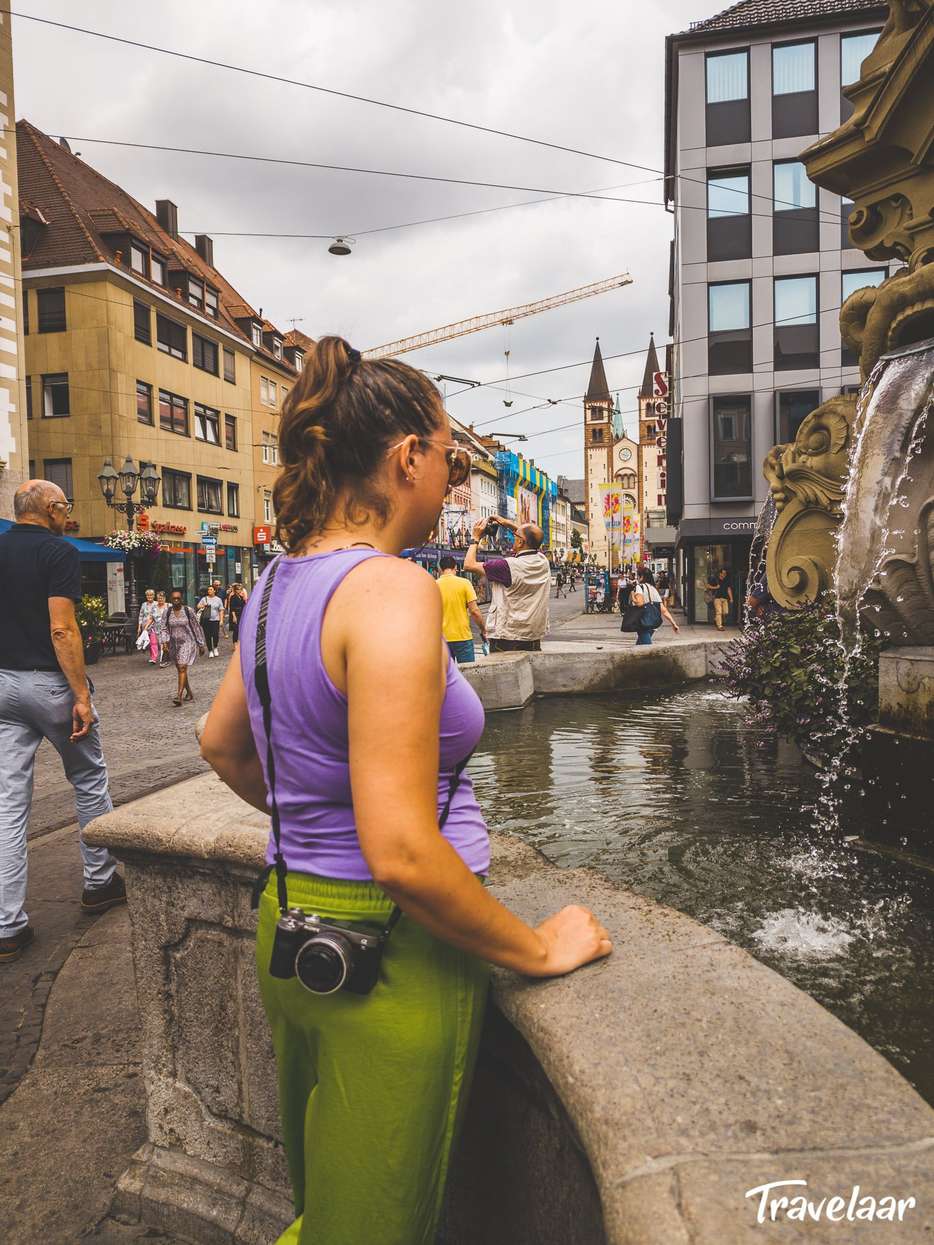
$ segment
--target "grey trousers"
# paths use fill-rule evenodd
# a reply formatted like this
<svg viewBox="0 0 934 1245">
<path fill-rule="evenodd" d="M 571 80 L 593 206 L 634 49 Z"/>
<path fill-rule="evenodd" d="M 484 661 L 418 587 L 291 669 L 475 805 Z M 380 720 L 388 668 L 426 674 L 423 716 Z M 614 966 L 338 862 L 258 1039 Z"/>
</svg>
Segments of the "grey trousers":
<svg viewBox="0 0 934 1245">
<path fill-rule="evenodd" d="M 60 754 L 67 777 L 74 788 L 77 817 L 80 828 L 112 809 L 98 725 L 94 724 L 86 737 L 71 744 L 73 695 L 66 679 L 60 672 L 0 670 L 0 938 L 10 937 L 27 924 L 25 905 L 27 878 L 27 826 L 32 797 L 35 754 L 42 739 L 48 739 Z M 80 839 L 85 887 L 106 885 L 114 873 L 116 862 L 106 848 L 89 847 Z"/>
</svg>

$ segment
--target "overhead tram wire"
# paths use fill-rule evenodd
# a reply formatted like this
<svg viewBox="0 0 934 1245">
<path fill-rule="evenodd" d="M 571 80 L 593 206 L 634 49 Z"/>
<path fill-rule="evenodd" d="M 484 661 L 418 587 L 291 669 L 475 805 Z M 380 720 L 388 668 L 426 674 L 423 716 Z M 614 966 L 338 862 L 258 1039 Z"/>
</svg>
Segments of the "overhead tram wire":
<svg viewBox="0 0 934 1245">
<path fill-rule="evenodd" d="M 572 369 L 592 366 L 593 359 L 589 358 L 578 362 L 564 364 L 516 375 L 511 379 L 520 380 Z M 475 392 L 483 388 L 497 388 L 505 378 L 498 378 L 492 381 L 482 381 L 447 395 L 448 401 L 465 393 Z M 800 320 L 800 314 L 777 319 L 773 318 L 750 325 L 748 331 L 764 327 L 771 327 Z M 618 359 L 640 356 L 646 353 L 645 345 L 635 349 L 611 354 L 602 354 L 604 363 Z M 676 347 L 706 340 L 709 336 L 709 332 L 690 338 L 683 338 L 667 344 Z M 818 314 L 842 309 L 842 303 L 819 308 Z M 615 387 L 612 392 L 620 392 L 641 387 L 638 383 L 632 385 Z M 689 379 L 709 374 L 705 372 L 680 377 L 682 379 Z"/>
<path fill-rule="evenodd" d="M 248 153 L 243 153 L 77 135 L 61 134 L 62 138 L 69 142 L 117 147 L 272 165 L 340 172 L 443 184 L 514 191 L 559 198 L 648 206 L 665 210 L 665 205 L 658 201 L 580 191 L 528 186 L 480 180 L 343 165 Z M 680 204 L 680 209 L 708 212 L 707 204 Z M 822 213 L 827 219 L 821 223 L 840 223 L 840 215 L 835 213 Z M 750 212 L 742 216 L 773 218 L 773 212 Z M 265 234 L 266 237 L 289 237 L 294 235 Z M 817 209 L 817 218 L 821 220 L 821 212 Z"/>
<path fill-rule="evenodd" d="M 20 12 L 10 9 L 10 16 L 191 62 L 353 101 L 528 144 L 634 169 L 667 177 L 665 170 L 497 128 L 345 91 L 307 82 L 177 50 L 162 47 L 92 29 Z M 671 174 L 679 180 L 707 186 L 707 180 L 680 174 Z M 750 197 L 766 199 L 775 203 L 771 196 L 752 193 L 750 186 Z M 800 206 L 789 202 L 785 206 L 794 208 Z"/>
</svg>

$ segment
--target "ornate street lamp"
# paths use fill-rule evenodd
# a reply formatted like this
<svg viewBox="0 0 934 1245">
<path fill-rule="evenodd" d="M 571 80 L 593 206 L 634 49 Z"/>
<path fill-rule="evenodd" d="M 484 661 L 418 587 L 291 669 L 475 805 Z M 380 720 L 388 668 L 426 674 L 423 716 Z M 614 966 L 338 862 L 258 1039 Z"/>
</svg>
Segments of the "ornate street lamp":
<svg viewBox="0 0 934 1245">
<path fill-rule="evenodd" d="M 102 469 L 97 478 L 104 500 L 109 507 L 126 516 L 128 531 L 134 530 L 136 515 L 148 506 L 155 504 L 161 480 L 152 463 L 144 463 L 141 470 L 128 454 L 118 474 L 110 459 L 105 459 Z M 138 609 L 132 553 L 128 553 L 127 562 L 126 607 L 128 622 L 135 620 Z M 126 500 L 120 501 L 115 500 L 118 484 Z M 141 492 L 142 502 L 133 501 L 138 485 Z"/>
</svg>

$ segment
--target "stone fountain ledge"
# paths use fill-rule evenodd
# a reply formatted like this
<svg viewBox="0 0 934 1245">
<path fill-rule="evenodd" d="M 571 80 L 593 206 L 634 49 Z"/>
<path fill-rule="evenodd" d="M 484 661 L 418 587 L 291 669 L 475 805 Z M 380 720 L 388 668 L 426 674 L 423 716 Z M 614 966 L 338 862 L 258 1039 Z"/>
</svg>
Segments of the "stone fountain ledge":
<svg viewBox="0 0 934 1245">
<path fill-rule="evenodd" d="M 649 646 L 597 647 L 592 643 L 547 643 L 540 653 L 496 653 L 475 663 L 462 665 L 461 670 L 479 696 L 487 711 L 519 709 L 536 696 L 591 694 L 610 691 L 659 690 L 720 675 L 720 656 L 733 637 L 729 636 L 694 640 L 671 640 Z"/>
<path fill-rule="evenodd" d="M 934 1113 L 889 1063 L 809 997 L 709 928 L 582 869 L 560 870 L 518 839 L 496 835 L 492 891 L 520 915 L 535 922 L 569 902 L 589 904 L 608 926 L 617 949 L 611 959 L 562 979 L 537 983 L 497 970 L 464 1140 L 454 1167 L 447 1240 L 452 1245 L 722 1245 L 750 1241 L 814 1241 L 929 1242 L 934 1231 Z M 255 981 L 249 887 L 263 857 L 268 820 L 229 792 L 213 775 L 204 775 L 116 810 L 88 828 L 89 842 L 109 845 L 125 861 L 142 1032 L 148 1139 L 119 1183 L 113 1214 L 199 1242 L 270 1242 L 289 1216 L 287 1180 L 279 1143 L 274 1064 Z M 918 1200 L 901 1223 L 755 1223 L 756 1200 L 743 1194 L 764 1182 L 806 1178 L 810 1199 L 861 1193 Z"/>
</svg>

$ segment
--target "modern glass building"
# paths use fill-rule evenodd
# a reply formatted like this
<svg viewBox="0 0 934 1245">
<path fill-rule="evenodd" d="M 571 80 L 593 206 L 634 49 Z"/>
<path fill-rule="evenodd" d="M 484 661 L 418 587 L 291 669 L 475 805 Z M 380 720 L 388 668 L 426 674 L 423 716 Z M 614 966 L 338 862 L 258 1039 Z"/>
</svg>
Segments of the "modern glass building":
<svg viewBox="0 0 934 1245">
<path fill-rule="evenodd" d="M 811 184 L 799 154 L 853 112 L 841 88 L 859 78 L 860 64 L 872 49 L 887 15 L 886 7 L 859 0 L 745 0 L 667 40 L 665 197 L 675 222 L 670 273 L 670 332 L 672 336 L 672 418 L 669 422 L 669 520 L 678 525 L 677 570 L 681 596 L 692 622 L 709 621 L 703 588 L 711 571 L 729 569 L 737 606 L 743 601 L 750 545 L 758 514 L 769 494 L 760 466 L 772 445 L 793 440 L 803 418 L 821 402 L 860 382 L 854 358 L 840 340 L 839 306 L 854 289 L 882 282 L 890 271 L 850 246 L 847 225 L 850 203 Z"/>
</svg>

